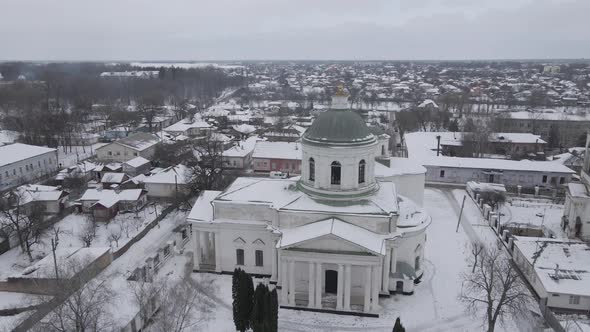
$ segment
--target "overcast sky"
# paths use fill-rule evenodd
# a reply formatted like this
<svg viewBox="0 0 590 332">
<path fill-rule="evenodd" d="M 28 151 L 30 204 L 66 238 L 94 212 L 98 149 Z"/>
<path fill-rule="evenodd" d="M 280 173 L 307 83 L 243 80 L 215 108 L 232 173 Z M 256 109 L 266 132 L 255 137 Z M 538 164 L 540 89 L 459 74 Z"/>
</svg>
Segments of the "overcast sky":
<svg viewBox="0 0 590 332">
<path fill-rule="evenodd" d="M 0 0 L 0 60 L 197 60 L 298 59 L 455 59 L 590 58 L 590 0 L 209 0 Z"/>
</svg>

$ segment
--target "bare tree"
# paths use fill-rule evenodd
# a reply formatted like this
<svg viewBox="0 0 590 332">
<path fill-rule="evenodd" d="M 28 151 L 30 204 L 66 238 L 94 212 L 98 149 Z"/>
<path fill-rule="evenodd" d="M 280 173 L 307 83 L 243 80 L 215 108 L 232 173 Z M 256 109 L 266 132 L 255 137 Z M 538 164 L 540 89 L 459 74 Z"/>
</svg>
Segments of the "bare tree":
<svg viewBox="0 0 590 332">
<path fill-rule="evenodd" d="M 109 234 L 108 239 L 109 243 L 115 242 L 117 249 L 119 246 L 119 240 L 121 239 L 122 235 L 122 230 L 120 226 L 118 225 L 111 225 L 113 226 L 109 227 Z"/>
<path fill-rule="evenodd" d="M 58 268 L 61 279 L 57 280 L 56 288 L 52 289 L 54 297 L 64 299 L 36 326 L 35 331 L 69 332 L 106 331 L 112 329 L 112 323 L 109 317 L 109 311 L 116 295 L 112 289 L 109 282 L 113 276 L 101 275 L 94 278 L 91 270 L 86 268 L 91 259 L 83 258 L 61 262 Z"/>
<path fill-rule="evenodd" d="M 154 320 L 153 331 L 162 332 L 180 332 L 197 330 L 196 326 L 206 320 L 212 309 L 212 305 L 209 300 L 205 297 L 202 289 L 198 288 L 195 282 L 190 279 L 190 275 L 186 277 L 176 283 L 174 283 L 160 293 L 160 310 L 157 316 Z"/>
<path fill-rule="evenodd" d="M 122 232 L 124 232 L 126 237 L 126 238 L 130 238 L 130 234 L 132 227 L 133 226 L 131 221 L 127 220 L 120 219 L 117 223 Z"/>
<path fill-rule="evenodd" d="M 222 142 L 212 139 L 209 135 L 199 141 L 194 148 L 194 156 L 187 162 L 189 169 L 188 182 L 193 192 L 197 192 L 201 190 L 214 190 L 224 187 L 224 163 L 222 154 L 223 152 L 223 146 Z"/>
<path fill-rule="evenodd" d="M 514 316 L 526 313 L 530 298 L 527 288 L 513 265 L 506 256 L 497 247 L 489 247 L 482 253 L 473 273 L 462 274 L 463 284 L 459 298 L 464 304 L 468 313 L 482 316 L 488 332 L 493 332 L 498 320 L 502 323 L 510 315 Z"/>
<path fill-rule="evenodd" d="M 93 222 L 87 220 L 86 223 L 81 230 L 81 231 L 78 235 L 79 239 L 83 242 L 85 247 L 90 247 L 95 237 L 95 228 L 96 228 Z"/>
<path fill-rule="evenodd" d="M 474 273 L 477 266 L 480 258 L 485 249 L 483 248 L 485 248 L 482 243 L 478 241 L 475 241 L 471 243 L 471 253 L 473 260 L 473 265 L 471 273 Z"/>
<path fill-rule="evenodd" d="M 28 192 L 19 190 L 14 190 L 0 197 L 0 227 L 4 233 L 10 236 L 15 235 L 21 248 L 22 252 L 27 254 L 31 262 L 33 261 L 32 248 L 34 244 L 38 243 L 44 229 L 43 221 L 45 209 L 42 204 L 34 201 L 30 202 L 27 198 Z"/>
</svg>

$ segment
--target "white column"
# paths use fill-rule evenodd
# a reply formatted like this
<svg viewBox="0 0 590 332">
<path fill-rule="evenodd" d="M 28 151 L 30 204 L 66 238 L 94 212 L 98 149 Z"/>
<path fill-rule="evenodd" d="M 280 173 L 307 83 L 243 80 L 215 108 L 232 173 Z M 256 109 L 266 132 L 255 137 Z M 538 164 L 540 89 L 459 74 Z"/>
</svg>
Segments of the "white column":
<svg viewBox="0 0 590 332">
<path fill-rule="evenodd" d="M 272 240 L 273 246 L 271 250 L 272 256 L 272 263 L 271 261 L 272 267 L 271 277 L 270 280 L 272 281 L 276 281 L 277 279 L 277 267 L 278 263 L 277 258 L 278 255 L 277 254 L 276 241 Z"/>
<path fill-rule="evenodd" d="M 308 286 L 308 306 L 309 308 L 313 308 L 314 306 L 315 292 L 315 263 L 311 262 L 308 263 L 309 267 Z"/>
<path fill-rule="evenodd" d="M 344 289 L 344 310 L 350 310 L 351 285 L 351 267 L 350 263 L 345 265 L 344 284 L 345 282 Z"/>
<path fill-rule="evenodd" d="M 322 282 L 321 284 L 322 278 L 322 272 L 323 274 L 322 267 L 322 263 L 317 262 L 315 268 L 316 280 L 315 290 L 316 294 L 315 303 L 316 308 L 322 309 Z"/>
<path fill-rule="evenodd" d="M 295 287 L 294 280 L 295 282 L 294 272 L 295 262 L 290 260 L 289 265 L 289 296 L 288 301 L 290 306 L 295 306 Z"/>
<path fill-rule="evenodd" d="M 213 242 L 214 240 L 215 260 L 215 266 L 216 272 L 221 272 L 221 248 L 220 233 L 219 231 L 214 233 Z"/>
<path fill-rule="evenodd" d="M 391 259 L 391 249 L 388 248 L 386 252 L 386 256 L 384 258 L 384 266 L 382 276 L 382 292 L 387 293 L 389 293 L 389 278 Z"/>
<path fill-rule="evenodd" d="M 365 268 L 364 289 L 364 302 L 363 311 L 368 312 L 370 311 L 370 306 L 371 286 L 371 280 L 372 282 L 371 274 L 371 266 L 366 266 Z"/>
<path fill-rule="evenodd" d="M 374 311 L 378 310 L 379 306 L 379 291 L 380 285 L 379 281 L 380 271 L 380 266 L 374 265 L 376 266 L 372 266 L 372 296 L 371 294 L 372 300 L 371 304 L 372 302 L 371 310 Z"/>
<path fill-rule="evenodd" d="M 203 252 L 204 262 L 209 263 L 208 261 L 210 249 L 209 244 L 210 246 L 209 236 L 209 232 L 200 232 L 201 239 L 202 241 L 201 242 L 203 245 Z"/>
<path fill-rule="evenodd" d="M 283 258 L 282 257 L 280 266 L 281 272 L 281 302 L 286 305 L 288 300 L 288 275 L 287 271 L 288 267 L 288 262 Z"/>
<path fill-rule="evenodd" d="M 391 263 L 390 270 L 391 268 L 391 273 L 395 273 L 397 268 L 397 251 L 395 247 L 393 248 L 391 248 Z"/>
<path fill-rule="evenodd" d="M 194 247 L 193 260 L 193 269 L 196 270 L 200 270 L 201 256 L 201 247 L 200 234 L 201 232 L 195 229 L 194 231 L 193 229 L 193 239 L 194 239 L 193 243 Z"/>
<path fill-rule="evenodd" d="M 342 310 L 343 302 L 343 289 L 344 283 L 343 276 L 344 278 L 343 264 L 338 264 L 337 286 L 337 296 L 336 309 L 341 310 Z"/>
</svg>

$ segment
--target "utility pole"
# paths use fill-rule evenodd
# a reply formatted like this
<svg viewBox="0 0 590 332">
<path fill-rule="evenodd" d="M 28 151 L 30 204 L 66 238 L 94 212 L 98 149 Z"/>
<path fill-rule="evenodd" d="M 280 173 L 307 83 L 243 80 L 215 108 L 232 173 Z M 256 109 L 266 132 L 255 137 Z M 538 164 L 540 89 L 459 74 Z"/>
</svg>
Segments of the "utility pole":
<svg viewBox="0 0 590 332">
<path fill-rule="evenodd" d="M 464 195 L 461 207 L 460 214 L 458 220 L 457 226 L 456 228 L 456 232 L 458 232 L 459 227 L 463 211 L 466 198 L 466 195 Z"/>
</svg>

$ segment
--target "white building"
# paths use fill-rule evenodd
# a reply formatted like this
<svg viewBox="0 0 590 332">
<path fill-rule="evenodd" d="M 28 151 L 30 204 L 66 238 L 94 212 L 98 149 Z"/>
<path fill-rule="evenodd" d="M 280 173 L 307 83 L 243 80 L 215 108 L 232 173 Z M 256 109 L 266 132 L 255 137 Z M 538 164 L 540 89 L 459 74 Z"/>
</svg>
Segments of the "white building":
<svg viewBox="0 0 590 332">
<path fill-rule="evenodd" d="M 292 179 L 238 178 L 225 191 L 204 191 L 195 204 L 188 218 L 193 223 L 194 271 L 214 271 L 220 273 L 230 273 L 236 268 L 241 268 L 251 274 L 267 277 L 280 288 L 280 303 L 282 307 L 379 315 L 379 296 L 389 296 L 392 292 L 410 294 L 423 273 L 425 233 L 431 219 L 411 200 L 399 195 L 394 182 L 375 180 L 375 158 L 380 155 L 379 143 L 358 114 L 348 110 L 346 96 L 339 92 L 333 99 L 332 109 L 321 114 L 305 134 L 301 143 L 302 161 L 301 177 Z"/>
<path fill-rule="evenodd" d="M 564 215 L 562 219 L 562 227 L 571 238 L 576 237 L 586 241 L 590 240 L 590 157 L 588 152 L 590 151 L 590 134 L 587 138 L 585 156 L 583 166 L 580 173 L 581 183 L 570 183 L 566 192 L 566 198 L 565 202 Z"/>
<path fill-rule="evenodd" d="M 577 241 L 529 237 L 514 237 L 513 259 L 540 298 L 541 303 L 545 306 L 553 309 L 570 311 L 575 310 L 586 313 L 590 310 L 590 249 L 586 243 Z"/>
<path fill-rule="evenodd" d="M 151 160 L 154 154 L 156 146 L 160 141 L 157 136 L 147 133 L 136 133 L 103 146 L 96 149 L 97 158 L 104 161 L 125 162 L 140 156 L 146 159 Z"/>
<path fill-rule="evenodd" d="M 162 198 L 174 198 L 178 195 L 183 195 L 188 192 L 189 188 L 188 182 L 190 175 L 190 169 L 183 165 L 179 165 L 167 168 L 144 179 L 145 190 L 147 191 L 149 197 Z"/>
<path fill-rule="evenodd" d="M 28 182 L 45 177 L 57 171 L 58 167 L 58 155 L 56 149 L 18 143 L 15 143 L 2 146 L 0 146 L 0 191 L 9 189 Z"/>
</svg>

